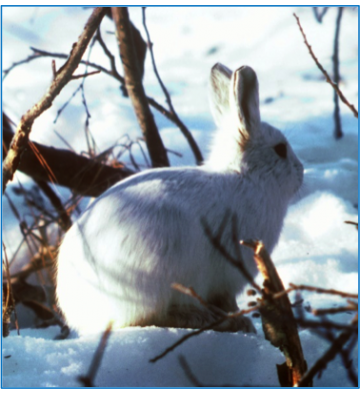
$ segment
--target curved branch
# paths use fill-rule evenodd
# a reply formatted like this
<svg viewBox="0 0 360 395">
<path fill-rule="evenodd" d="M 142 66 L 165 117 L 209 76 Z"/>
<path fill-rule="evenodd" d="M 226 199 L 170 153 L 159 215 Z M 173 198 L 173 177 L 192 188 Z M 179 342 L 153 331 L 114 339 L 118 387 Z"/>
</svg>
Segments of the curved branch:
<svg viewBox="0 0 360 395">
<path fill-rule="evenodd" d="M 18 167 L 18 170 L 24 173 L 38 181 L 52 182 L 62 186 L 66 187 L 83 196 L 97 196 L 106 190 L 115 183 L 135 173 L 123 166 L 116 168 L 103 164 L 98 161 L 84 157 L 68 150 L 49 147 L 33 142 L 27 142 Z M 3 157 L 5 157 L 14 135 L 12 131 L 7 117 L 3 113 Z"/>
<path fill-rule="evenodd" d="M 329 75 L 316 57 L 312 49 L 312 48 L 308 42 L 302 26 L 301 26 L 299 17 L 294 13 L 295 14 L 293 14 L 297 22 L 300 31 L 303 37 L 305 45 L 306 45 L 308 49 L 311 56 L 315 62 L 317 66 L 323 74 L 325 76 L 326 82 L 328 82 L 333 88 L 336 92 L 342 102 L 348 106 L 353 113 L 356 118 L 358 118 L 358 112 L 355 107 L 354 105 L 350 104 L 340 89 L 337 84 L 332 81 Z"/>
</svg>

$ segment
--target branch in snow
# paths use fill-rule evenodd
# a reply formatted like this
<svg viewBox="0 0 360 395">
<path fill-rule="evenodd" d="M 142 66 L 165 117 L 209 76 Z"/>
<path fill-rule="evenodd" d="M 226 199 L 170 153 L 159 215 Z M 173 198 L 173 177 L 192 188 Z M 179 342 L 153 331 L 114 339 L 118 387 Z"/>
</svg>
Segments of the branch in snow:
<svg viewBox="0 0 360 395">
<path fill-rule="evenodd" d="M 306 371 L 307 365 L 304 357 L 295 319 L 289 299 L 285 292 L 281 298 L 274 299 L 270 296 L 274 293 L 284 292 L 285 290 L 281 280 L 269 255 L 261 242 L 257 241 L 241 241 L 241 244 L 253 249 L 254 253 L 254 259 L 260 272 L 264 278 L 262 297 L 263 305 L 260 309 L 265 336 L 275 347 L 279 347 L 285 357 L 286 361 L 287 369 L 283 365 L 282 369 L 285 374 L 279 377 L 282 386 L 296 386 Z M 308 382 L 308 386 L 312 386 L 312 382 Z"/>
<path fill-rule="evenodd" d="M 307 371 L 300 381 L 298 387 L 304 387 L 308 386 L 316 375 L 327 367 L 328 363 L 334 359 L 338 353 L 340 353 L 345 345 L 354 335 L 357 336 L 357 330 L 355 333 L 349 329 L 349 331 L 345 330 L 334 340 L 330 347 L 324 355 L 314 364 L 312 368 Z"/>
<path fill-rule="evenodd" d="M 81 376 L 77 379 L 86 387 L 94 387 L 94 380 L 101 363 L 102 358 L 104 354 L 107 343 L 112 330 L 112 323 L 110 322 L 107 328 L 103 334 L 101 338 L 90 365 L 88 372 L 85 376 Z"/>
</svg>

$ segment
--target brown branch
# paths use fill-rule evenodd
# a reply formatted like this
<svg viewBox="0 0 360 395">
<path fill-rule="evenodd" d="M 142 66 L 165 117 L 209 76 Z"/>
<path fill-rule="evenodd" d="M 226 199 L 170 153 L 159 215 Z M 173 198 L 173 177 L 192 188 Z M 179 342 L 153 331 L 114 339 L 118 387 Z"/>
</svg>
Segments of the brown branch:
<svg viewBox="0 0 360 395">
<path fill-rule="evenodd" d="M 334 308 L 313 309 L 312 308 L 311 313 L 315 316 L 325 315 L 332 314 L 337 314 L 345 312 L 356 311 L 358 310 L 358 308 L 357 304 L 350 304 L 346 306 L 342 306 Z"/>
<path fill-rule="evenodd" d="M 347 298 L 358 298 L 358 294 L 348 293 L 331 289 L 327 289 L 316 287 L 304 285 L 297 285 L 290 283 L 291 290 L 305 290 L 320 293 L 324 293 L 334 295 L 336 295 Z"/>
<path fill-rule="evenodd" d="M 320 371 L 324 370 L 329 362 L 335 358 L 338 353 L 340 353 L 343 347 L 350 339 L 354 335 L 354 331 L 343 331 L 333 342 L 332 344 L 325 354 L 315 363 L 311 369 L 309 369 L 299 382 L 297 387 L 307 387 L 311 383 L 313 379 Z"/>
<path fill-rule="evenodd" d="M 198 295 L 192 287 L 186 287 L 181 284 L 177 283 L 174 283 L 170 286 L 174 289 L 197 300 L 202 306 L 222 317 L 228 317 L 228 314 L 224 311 L 216 306 L 212 305 L 208 303 L 202 298 Z"/>
<path fill-rule="evenodd" d="M 5 244 L 3 242 L 3 249 L 4 253 L 3 264 L 5 271 L 7 286 L 2 288 L 3 294 L 2 317 L 3 326 L 2 324 L 3 331 L 2 333 L 3 337 L 7 337 L 10 331 L 9 328 L 11 321 L 11 315 L 13 311 L 15 318 L 15 323 L 18 335 L 20 335 L 18 320 L 13 292 L 10 275 L 9 264 L 8 257 L 7 256 Z M 6 297 L 4 296 L 6 291 Z"/>
<path fill-rule="evenodd" d="M 313 52 L 312 48 L 308 42 L 305 34 L 299 20 L 298 16 L 295 13 L 293 14 L 296 19 L 301 33 L 304 39 L 304 42 L 308 49 L 311 56 L 315 62 L 317 66 L 326 78 L 326 82 L 327 82 L 331 85 L 338 95 L 341 101 L 350 108 L 356 118 L 358 118 L 358 112 L 354 106 L 354 105 L 350 104 L 340 89 L 337 84 L 334 83 Z"/>
<path fill-rule="evenodd" d="M 202 164 L 204 159 L 198 146 L 192 135 L 188 129 L 178 116 L 172 103 L 171 97 L 164 84 L 158 72 L 153 51 L 153 44 L 151 41 L 149 32 L 146 23 L 146 12 L 145 14 L 146 7 L 142 7 L 143 23 L 147 38 L 147 43 L 151 57 L 154 72 L 157 78 L 162 90 L 164 94 L 170 110 L 170 112 L 176 121 L 177 124 L 187 141 L 193 153 L 196 160 L 197 165 Z"/>
<path fill-rule="evenodd" d="M 59 215 L 59 220 L 60 218 L 59 224 L 64 231 L 66 231 L 71 227 L 72 223 L 70 216 L 65 209 L 62 203 L 60 198 L 57 195 L 52 189 L 50 185 L 46 182 L 42 180 L 35 179 L 35 181 L 39 187 L 42 191 L 47 197 Z"/>
<path fill-rule="evenodd" d="M 84 60 L 81 60 L 80 64 L 94 68 L 109 76 L 114 78 L 125 88 L 125 79 L 118 72 L 115 65 L 114 56 L 110 52 L 100 36 L 96 36 L 97 40 L 102 47 L 105 53 L 109 58 L 111 66 L 111 71 L 98 64 Z M 188 130 L 179 118 L 177 117 L 170 111 L 150 97 L 147 97 L 148 104 L 155 109 L 171 122 L 175 124 L 184 135 L 187 140 L 193 140 L 193 137 L 186 137 Z M 22 61 L 15 63 L 8 69 L 3 72 L 9 73 L 14 67 L 42 57 L 48 57 L 66 59 L 67 55 L 66 54 L 50 52 L 32 47 L 29 48 L 36 53 L 35 54 Z M 194 153 L 197 163 L 201 162 L 201 158 L 196 152 L 195 146 L 192 147 L 190 146 Z"/>
<path fill-rule="evenodd" d="M 264 306 L 259 309 L 261 314 L 265 336 L 275 347 L 279 347 L 285 356 L 287 368 L 286 372 L 287 376 L 288 385 L 296 386 L 306 371 L 307 365 L 304 357 L 295 319 L 292 310 L 290 302 L 286 293 L 281 297 L 274 299 L 270 296 L 274 293 L 284 292 L 285 290 L 281 280 L 271 259 L 262 243 L 258 241 L 243 241 L 240 243 L 254 250 L 254 259 L 260 272 L 264 278 L 263 302 Z M 271 299 L 266 299 L 268 294 Z M 311 382 L 307 383 L 311 386 Z"/>
<path fill-rule="evenodd" d="M 112 15 L 115 22 L 117 39 L 119 46 L 120 54 L 123 65 L 125 77 L 125 86 L 133 105 L 135 113 L 144 137 L 146 143 L 153 167 L 169 167 L 169 162 L 166 151 L 160 136 L 152 114 L 150 110 L 143 86 L 142 81 L 138 58 L 135 49 L 130 21 L 127 7 L 112 7 Z"/>
<path fill-rule="evenodd" d="M 71 80 L 80 79 L 85 78 L 89 76 L 94 75 L 101 73 L 101 70 L 96 70 L 98 71 L 88 72 L 84 74 L 76 75 L 72 76 Z"/>
<path fill-rule="evenodd" d="M 358 223 L 357 222 L 349 221 L 343 221 L 348 224 L 355 225 L 356 227 L 357 230 L 358 228 Z"/>
<path fill-rule="evenodd" d="M 120 164 L 119 167 L 113 167 L 103 164 L 99 161 L 84 157 L 68 150 L 49 147 L 36 143 L 31 143 L 35 150 L 30 148 L 29 142 L 27 142 L 19 164 L 18 170 L 28 175 L 38 181 L 53 182 L 59 185 L 69 188 L 78 194 L 85 196 L 98 196 L 112 185 L 121 180 L 134 173 Z M 3 113 L 3 157 L 5 157 L 11 141 L 14 135 L 11 129 L 9 119 Z"/>
<path fill-rule="evenodd" d="M 74 44 L 68 59 L 65 63 L 58 71 L 48 90 L 41 100 L 37 103 L 22 117 L 10 146 L 8 153 L 3 163 L 3 193 L 4 193 L 8 182 L 13 179 L 13 176 L 19 165 L 22 154 L 26 148 L 34 121 L 46 110 L 50 108 L 56 96 L 60 93 L 62 89 L 71 79 L 74 72 L 78 66 L 85 51 L 90 41 L 92 36 L 95 32 L 105 14 L 104 8 L 99 7 L 94 10 L 76 44 Z"/>
</svg>

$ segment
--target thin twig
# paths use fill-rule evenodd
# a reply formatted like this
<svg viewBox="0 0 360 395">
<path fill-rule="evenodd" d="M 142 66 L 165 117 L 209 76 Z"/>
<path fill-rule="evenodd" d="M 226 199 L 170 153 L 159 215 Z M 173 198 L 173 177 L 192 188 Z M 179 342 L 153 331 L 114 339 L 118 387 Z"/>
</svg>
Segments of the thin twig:
<svg viewBox="0 0 360 395">
<path fill-rule="evenodd" d="M 292 283 L 288 284 L 290 285 L 291 289 L 298 290 L 303 290 L 310 291 L 318 293 L 324 293 L 333 295 L 337 295 L 346 298 L 358 298 L 358 294 L 348 293 L 331 289 L 326 289 L 312 286 L 302 285 L 296 285 Z"/>
<path fill-rule="evenodd" d="M 308 49 L 311 56 L 315 62 L 317 66 L 326 78 L 326 82 L 327 82 L 331 85 L 338 95 L 342 102 L 348 106 L 353 113 L 356 118 L 358 118 L 358 112 L 354 106 L 354 105 L 350 104 L 340 89 L 337 84 L 334 83 L 331 79 L 329 75 L 318 60 L 313 51 L 312 48 L 308 42 L 305 34 L 299 20 L 298 16 L 295 13 L 293 14 L 296 19 L 301 33 L 304 39 L 304 42 Z"/>
<path fill-rule="evenodd" d="M 34 179 L 35 183 L 36 182 L 39 187 L 47 197 L 59 215 L 60 221 L 60 225 L 64 231 L 66 231 L 71 227 L 72 223 L 71 219 L 67 212 L 63 206 L 61 200 L 52 189 L 50 185 L 46 182 L 42 180 L 38 180 Z"/>
<path fill-rule="evenodd" d="M 68 58 L 64 65 L 58 70 L 55 78 L 52 82 L 47 92 L 39 102 L 37 103 L 22 117 L 10 146 L 8 153 L 3 163 L 3 193 L 4 193 L 8 182 L 13 179 L 13 176 L 19 165 L 22 154 L 26 148 L 34 121 L 46 110 L 51 107 L 53 101 L 63 88 L 71 79 L 74 72 L 78 66 L 85 51 L 90 41 L 92 36 L 95 32 L 105 14 L 104 8 L 99 7 L 94 10 L 76 44 L 74 45 Z"/>
<path fill-rule="evenodd" d="M 125 86 L 125 79 L 118 73 L 116 69 L 113 55 L 110 52 L 105 45 L 103 46 L 103 41 L 99 41 L 100 45 L 103 47 L 104 51 L 110 60 L 111 66 L 111 71 L 102 66 L 96 63 L 84 60 L 81 60 L 80 64 L 94 68 L 114 78 L 120 82 L 121 86 Z M 184 130 L 184 125 L 181 120 L 151 97 L 147 96 L 147 100 L 149 104 L 171 122 L 175 124 L 183 134 L 187 133 L 186 126 Z M 68 56 L 65 54 L 46 51 L 32 47 L 29 48 L 34 51 L 36 55 L 31 55 L 26 59 L 13 64 L 11 67 L 5 70 L 6 74 L 10 72 L 14 68 L 20 65 L 42 57 L 48 57 L 66 59 Z M 197 155 L 197 163 L 200 163 L 201 156 Z M 184 136 L 188 139 L 196 141 L 192 137 L 188 137 Z M 98 41 L 100 39 L 97 37 Z"/>
<path fill-rule="evenodd" d="M 202 218 L 201 222 L 205 233 L 216 250 L 231 264 L 238 269 L 250 284 L 254 288 L 259 292 L 261 292 L 261 287 L 258 286 L 253 279 L 253 278 L 246 268 L 242 260 L 232 257 L 225 247 L 221 242 L 222 231 L 222 227 L 220 225 L 220 229 L 217 235 L 213 235 L 212 231 L 205 218 Z"/>
<path fill-rule="evenodd" d="M 333 64 L 334 85 L 338 86 L 340 81 L 339 60 L 339 38 L 341 19 L 343 11 L 343 7 L 338 7 L 338 15 L 336 21 L 336 27 L 334 41 Z M 337 139 L 341 138 L 343 135 L 341 124 L 340 112 L 339 101 L 339 97 L 336 91 L 334 91 L 334 105 L 335 103 L 334 112 L 334 123 L 335 121 L 334 137 Z"/>
<path fill-rule="evenodd" d="M 125 81 L 123 77 L 119 74 L 116 68 L 116 65 L 115 58 L 111 52 L 106 45 L 101 35 L 100 28 L 99 26 L 96 33 L 95 38 L 99 43 L 110 62 L 111 70 L 111 75 L 113 76 L 125 86 Z"/>
<path fill-rule="evenodd" d="M 37 59 L 44 56 L 38 53 L 34 53 L 33 55 L 29 55 L 27 58 L 17 62 L 15 62 L 8 68 L 4 70 L 3 71 L 3 81 L 4 81 L 8 74 L 15 68 L 20 65 L 31 62 L 32 60 Z M 64 54 L 62 54 L 62 57 L 66 59 L 68 56 Z"/>
<path fill-rule="evenodd" d="M 185 374 L 189 380 L 194 386 L 199 387 L 204 387 L 204 386 L 196 377 L 191 370 L 184 356 L 183 355 L 179 355 L 178 359 L 181 366 Z"/>
<path fill-rule="evenodd" d="M 9 334 L 7 325 L 11 323 L 10 322 L 11 312 L 14 312 L 15 324 L 17 330 L 17 334 L 20 335 L 19 325 L 18 320 L 16 309 L 15 301 L 14 299 L 11 281 L 10 274 L 9 263 L 7 255 L 6 248 L 3 241 L 3 246 L 4 256 L 3 263 L 5 266 L 5 271 L 7 283 L 7 297 L 5 307 L 3 305 L 3 316 L 2 314 L 3 321 L 3 335 L 4 337 Z M 12 305 L 9 309 L 9 302 Z M 9 316 L 5 319 L 5 315 Z M 3 291 L 4 293 L 4 288 Z"/>
<path fill-rule="evenodd" d="M 216 313 L 217 314 L 222 317 L 228 317 L 227 313 L 221 309 L 208 303 L 202 298 L 198 295 L 192 287 L 186 287 L 181 284 L 177 283 L 174 283 L 170 286 L 174 289 L 199 301 L 200 304 L 209 310 Z"/>
<path fill-rule="evenodd" d="M 92 360 L 87 374 L 78 378 L 80 382 L 84 384 L 85 387 L 94 387 L 94 380 L 101 363 L 108 340 L 112 330 L 112 323 L 110 322 L 107 328 L 103 334 L 100 341 Z"/>
<path fill-rule="evenodd" d="M 348 221 L 343 221 L 348 224 L 355 225 L 357 230 L 358 228 L 358 222 Z"/>
<path fill-rule="evenodd" d="M 183 123 L 178 116 L 172 103 L 171 97 L 162 80 L 159 74 L 156 64 L 153 49 L 153 44 L 151 41 L 149 32 L 147 27 L 146 20 L 146 7 L 142 7 L 143 25 L 146 33 L 147 39 L 147 43 L 151 58 L 154 72 L 164 94 L 170 110 L 170 112 L 176 120 L 178 126 L 182 132 L 195 156 L 196 162 L 198 165 L 202 164 L 204 159 L 198 146 L 192 135 L 188 129 Z"/>
<path fill-rule="evenodd" d="M 163 352 L 157 356 L 149 360 L 149 362 L 153 363 L 161 359 L 180 345 L 190 338 L 199 335 L 205 331 L 208 330 L 212 329 L 217 326 L 223 323 L 227 318 L 222 318 L 213 323 L 208 325 L 205 327 L 192 331 L 185 335 L 171 346 L 169 347 Z"/>
<path fill-rule="evenodd" d="M 330 347 L 324 355 L 320 358 L 318 360 L 306 373 L 302 378 L 298 384 L 298 387 L 306 387 L 314 379 L 318 372 L 326 368 L 327 364 L 334 359 L 337 354 L 341 351 L 344 346 L 351 338 L 355 333 L 351 331 L 343 331 L 334 341 Z"/>
<path fill-rule="evenodd" d="M 342 306 L 334 308 L 312 309 L 314 310 L 311 311 L 314 316 L 317 316 L 331 314 L 337 314 L 341 313 L 354 311 L 358 311 L 358 305 L 354 303 L 350 303 L 346 306 Z"/>
<path fill-rule="evenodd" d="M 89 72 L 83 74 L 72 76 L 72 80 L 85 78 L 89 76 L 94 75 L 101 73 L 101 70 L 95 70 L 97 71 Z"/>
<path fill-rule="evenodd" d="M 86 196 L 98 196 L 112 185 L 117 182 L 135 173 L 125 167 L 123 163 L 118 163 L 116 167 L 109 166 L 101 162 L 100 158 L 90 159 L 72 152 L 67 149 L 57 149 L 28 141 L 27 147 L 31 148 L 25 150 L 22 155 L 18 170 L 26 174 L 35 179 L 53 183 L 67 187 L 80 194 Z M 3 154 L 7 150 L 14 136 L 7 116 L 3 113 Z"/>
<path fill-rule="evenodd" d="M 170 352 L 174 350 L 183 343 L 192 337 L 199 335 L 205 331 L 214 329 L 222 324 L 226 321 L 243 315 L 248 314 L 258 309 L 261 306 L 257 305 L 253 307 L 245 310 L 243 310 L 233 313 L 226 313 L 223 315 L 216 321 L 206 326 L 188 333 L 181 338 L 172 345 L 164 350 L 161 354 L 149 360 L 149 362 L 153 363 L 163 358 Z M 192 294 L 186 293 L 193 297 L 198 298 Z"/>
</svg>

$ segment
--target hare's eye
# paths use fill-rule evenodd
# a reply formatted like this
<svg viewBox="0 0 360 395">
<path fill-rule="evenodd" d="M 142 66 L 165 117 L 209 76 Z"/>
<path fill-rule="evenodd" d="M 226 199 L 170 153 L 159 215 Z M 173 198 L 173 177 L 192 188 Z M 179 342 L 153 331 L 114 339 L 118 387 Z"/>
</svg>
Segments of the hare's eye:
<svg viewBox="0 0 360 395">
<path fill-rule="evenodd" d="M 286 159 L 287 155 L 287 147 L 285 143 L 280 143 L 273 147 L 278 156 L 284 159 Z"/>
</svg>

